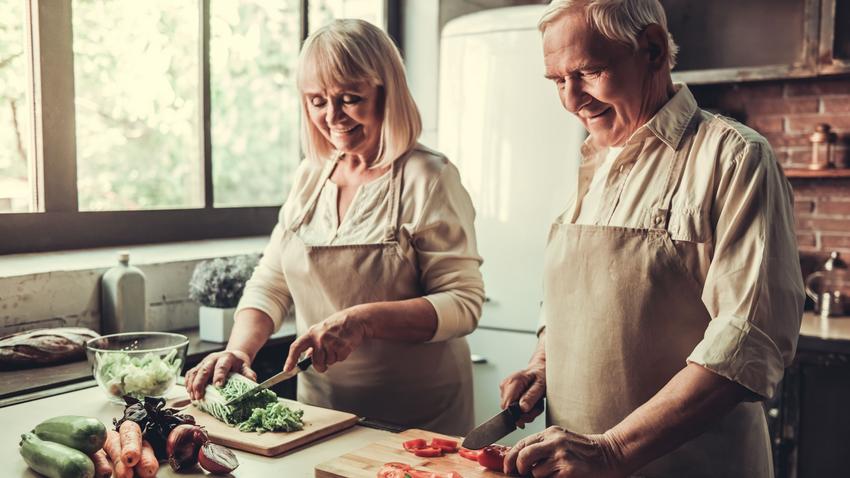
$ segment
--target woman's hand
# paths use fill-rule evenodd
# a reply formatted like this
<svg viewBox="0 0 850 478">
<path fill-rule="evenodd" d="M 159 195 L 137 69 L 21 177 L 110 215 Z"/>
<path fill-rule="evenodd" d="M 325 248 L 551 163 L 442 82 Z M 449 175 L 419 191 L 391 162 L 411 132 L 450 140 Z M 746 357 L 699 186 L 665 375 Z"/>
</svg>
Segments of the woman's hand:
<svg viewBox="0 0 850 478">
<path fill-rule="evenodd" d="M 218 386 L 222 386 L 228 374 L 232 371 L 237 372 L 255 381 L 257 377 L 255 372 L 250 367 L 251 359 L 245 352 L 237 350 L 226 350 L 208 355 L 197 365 L 185 373 L 185 384 L 189 396 L 193 401 L 203 398 L 206 386 L 212 377 L 212 382 Z"/>
<path fill-rule="evenodd" d="M 615 444 L 604 435 L 582 435 L 570 432 L 560 427 L 553 426 L 537 434 L 524 438 L 508 451 L 504 461 L 504 473 L 509 474 L 531 475 L 537 478 L 545 477 L 574 478 L 592 477 L 597 478 L 622 478 L 628 475 L 617 458 L 618 455 Z"/>
<path fill-rule="evenodd" d="M 335 313 L 323 321 L 310 327 L 306 333 L 296 339 L 291 346 L 283 371 L 292 370 L 301 354 L 312 348 L 311 356 L 313 368 L 320 373 L 325 372 L 329 366 L 344 360 L 357 348 L 367 336 L 367 330 L 366 321 L 359 306 L 355 306 Z"/>
<path fill-rule="evenodd" d="M 534 405 L 545 396 L 546 390 L 545 365 L 533 361 L 527 368 L 509 375 L 499 384 L 501 395 L 501 406 L 504 411 L 513 402 L 518 401 L 523 414 L 517 422 L 518 428 L 524 428 L 524 425 L 534 420 L 542 412 L 540 408 L 535 409 Z"/>
</svg>

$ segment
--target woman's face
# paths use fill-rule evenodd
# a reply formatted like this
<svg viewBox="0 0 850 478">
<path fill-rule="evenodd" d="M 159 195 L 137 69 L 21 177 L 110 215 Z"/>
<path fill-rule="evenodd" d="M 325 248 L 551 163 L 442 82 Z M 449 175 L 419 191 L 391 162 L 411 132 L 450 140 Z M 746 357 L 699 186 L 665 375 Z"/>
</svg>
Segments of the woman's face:
<svg viewBox="0 0 850 478">
<path fill-rule="evenodd" d="M 314 77 L 303 83 L 303 96 L 310 121 L 337 150 L 349 155 L 360 155 L 368 162 L 374 159 L 378 152 L 383 118 L 383 89 L 366 82 L 357 82 L 345 84 L 338 84 L 323 88 Z"/>
</svg>

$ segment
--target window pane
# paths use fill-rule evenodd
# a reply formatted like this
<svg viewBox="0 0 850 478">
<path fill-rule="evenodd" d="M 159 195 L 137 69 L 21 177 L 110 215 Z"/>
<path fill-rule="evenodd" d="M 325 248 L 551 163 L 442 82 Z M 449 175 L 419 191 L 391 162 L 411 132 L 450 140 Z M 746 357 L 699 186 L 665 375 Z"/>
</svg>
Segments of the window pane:
<svg viewBox="0 0 850 478">
<path fill-rule="evenodd" d="M 383 29 L 386 28 L 384 17 L 384 8 L 385 0 L 309 0 L 309 13 L 308 20 L 309 28 L 311 32 L 315 30 L 336 18 L 357 18 L 365 20 Z"/>
<path fill-rule="evenodd" d="M 30 71 L 28 64 L 30 56 L 26 40 L 24 7 L 25 3 L 21 0 L 0 0 L 0 213 L 13 212 L 32 212 L 32 183 L 30 159 L 30 150 L 32 126 L 32 100 L 28 86 L 31 82 Z"/>
<path fill-rule="evenodd" d="M 197 207 L 203 206 L 199 120 L 199 2 L 164 0 L 74 0 L 72 4 L 73 24 L 78 193 L 80 210 L 130 210 Z"/>
<path fill-rule="evenodd" d="M 293 173 L 299 162 L 299 106 L 294 77 L 300 43 L 300 0 L 212 0 L 210 8 L 211 131 L 214 195 L 215 206 L 253 206 L 282 204 L 287 194 Z"/>
</svg>

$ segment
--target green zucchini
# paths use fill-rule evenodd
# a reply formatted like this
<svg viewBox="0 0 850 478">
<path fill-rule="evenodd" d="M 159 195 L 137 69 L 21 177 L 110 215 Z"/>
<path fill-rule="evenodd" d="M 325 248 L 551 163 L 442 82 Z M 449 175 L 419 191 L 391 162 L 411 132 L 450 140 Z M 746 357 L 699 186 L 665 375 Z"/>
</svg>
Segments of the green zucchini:
<svg viewBox="0 0 850 478">
<path fill-rule="evenodd" d="M 106 440 L 106 429 L 102 422 L 94 418 L 79 416 L 59 416 L 44 421 L 37 425 L 33 431 L 40 439 L 63 444 L 89 455 L 102 448 Z"/>
<path fill-rule="evenodd" d="M 39 439 L 34 433 L 26 433 L 22 435 L 19 452 L 31 469 L 49 478 L 94 478 L 94 463 L 82 452 L 62 444 Z"/>
</svg>

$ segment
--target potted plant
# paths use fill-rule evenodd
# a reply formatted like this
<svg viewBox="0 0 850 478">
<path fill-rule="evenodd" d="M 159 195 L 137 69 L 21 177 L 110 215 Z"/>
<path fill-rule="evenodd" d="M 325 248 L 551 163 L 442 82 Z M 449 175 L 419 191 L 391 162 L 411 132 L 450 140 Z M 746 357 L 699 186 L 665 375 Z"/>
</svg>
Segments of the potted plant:
<svg viewBox="0 0 850 478">
<path fill-rule="evenodd" d="M 201 340 L 222 343 L 228 340 L 233 323 L 233 314 L 242 294 L 245 284 L 250 277 L 259 259 L 259 255 L 244 255 L 238 256 L 212 259 L 203 261 L 197 264 L 193 272 L 189 285 L 189 296 L 200 304 L 199 313 L 199 333 Z"/>
</svg>

